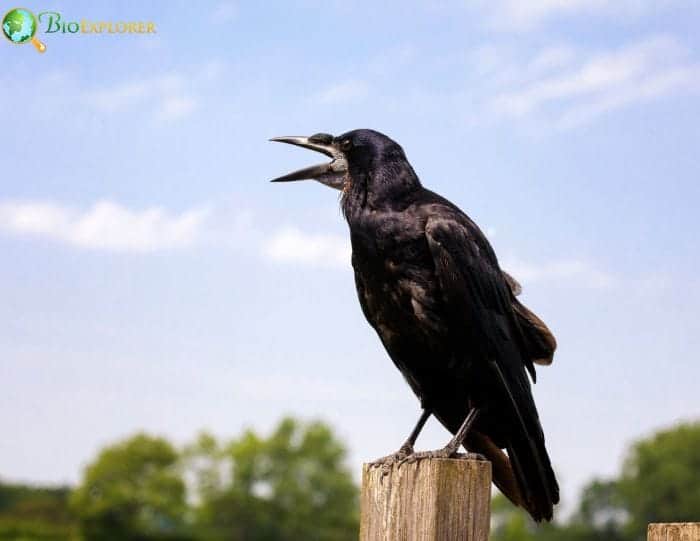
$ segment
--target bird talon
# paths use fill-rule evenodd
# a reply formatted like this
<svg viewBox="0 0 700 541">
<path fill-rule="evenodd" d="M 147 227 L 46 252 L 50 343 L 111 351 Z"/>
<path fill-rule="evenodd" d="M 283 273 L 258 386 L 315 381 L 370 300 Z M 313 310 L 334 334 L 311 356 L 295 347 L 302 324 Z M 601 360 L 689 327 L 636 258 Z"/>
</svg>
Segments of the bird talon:
<svg viewBox="0 0 700 541">
<path fill-rule="evenodd" d="M 415 458 L 414 458 L 417 453 L 410 453 L 412 454 L 406 456 L 397 463 L 397 469 L 400 469 L 403 465 L 407 464 L 411 464 L 415 462 Z"/>
<path fill-rule="evenodd" d="M 388 476 L 393 466 L 398 464 L 407 457 L 413 454 L 413 448 L 409 445 L 405 444 L 396 452 L 373 461 L 368 464 L 370 468 L 382 468 L 382 477 Z"/>
</svg>

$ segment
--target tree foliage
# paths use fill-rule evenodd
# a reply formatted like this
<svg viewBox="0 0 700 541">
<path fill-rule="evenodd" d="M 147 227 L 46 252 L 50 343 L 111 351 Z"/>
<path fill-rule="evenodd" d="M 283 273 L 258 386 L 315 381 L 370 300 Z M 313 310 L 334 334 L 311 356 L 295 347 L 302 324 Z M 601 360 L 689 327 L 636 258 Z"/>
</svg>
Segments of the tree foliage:
<svg viewBox="0 0 700 541">
<path fill-rule="evenodd" d="M 80 523 L 82 535 L 86 541 L 96 540 L 108 541 L 125 539 L 138 540 L 183 539 L 183 521 L 185 514 L 185 486 L 178 468 L 179 454 L 166 439 L 140 434 L 104 449 L 93 463 L 87 467 L 83 481 L 72 495 L 71 503 Z"/>
<path fill-rule="evenodd" d="M 632 538 L 641 539 L 646 529 L 646 525 L 651 522 L 680 522 L 697 521 L 700 514 L 700 422 L 681 424 L 674 428 L 658 432 L 650 438 L 636 443 L 624 463 L 622 475 L 618 483 L 619 498 L 630 515 L 629 530 Z"/>
<path fill-rule="evenodd" d="M 342 541 L 357 538 L 357 491 L 350 473 L 344 465 L 346 451 L 327 425 L 319 422 L 304 423 L 288 418 L 280 423 L 269 437 L 263 437 L 250 430 L 230 442 L 219 442 L 211 434 L 203 433 L 191 444 L 178 451 L 166 440 L 141 434 L 103 450 L 86 471 L 83 481 L 71 498 L 72 508 L 78 518 L 82 535 L 87 541 L 126 539 L 134 540 L 269 541 L 295 540 Z"/>
<path fill-rule="evenodd" d="M 35 540 L 58 541 L 68 540 L 75 532 L 74 523 L 68 505 L 70 491 L 68 487 L 52 488 L 0 483 L 0 540 L 11 540 L 15 541 L 20 539 Z"/>
<path fill-rule="evenodd" d="M 350 473 L 344 465 L 346 451 L 327 426 L 318 422 L 305 424 L 289 418 L 283 420 L 269 437 L 263 438 L 251 430 L 222 448 L 213 447 L 210 441 L 200 439 L 214 455 L 209 460 L 209 469 L 199 473 L 201 501 L 198 515 L 201 528 L 212 539 L 232 539 L 244 541 L 277 541 L 297 539 L 327 541 L 353 540 L 357 538 L 357 491 Z M 222 482 L 221 477 L 228 467 L 230 479 L 228 483 Z"/>
</svg>

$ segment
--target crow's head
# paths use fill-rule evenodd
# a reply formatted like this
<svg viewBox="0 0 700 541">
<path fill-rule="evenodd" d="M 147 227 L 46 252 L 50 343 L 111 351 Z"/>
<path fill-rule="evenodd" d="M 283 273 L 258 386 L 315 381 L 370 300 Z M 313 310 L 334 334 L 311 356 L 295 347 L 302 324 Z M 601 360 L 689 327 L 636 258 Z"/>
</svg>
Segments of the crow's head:
<svg viewBox="0 0 700 541">
<path fill-rule="evenodd" d="M 377 131 L 364 129 L 350 131 L 336 137 L 328 134 L 321 133 L 307 137 L 299 136 L 277 137 L 270 140 L 292 144 L 320 152 L 332 158 L 329 162 L 305 168 L 274 179 L 271 182 L 280 182 L 313 179 L 333 188 L 347 190 L 350 184 L 356 179 L 369 176 L 373 173 L 387 167 L 391 168 L 404 164 L 408 165 L 402 148 L 393 140 Z"/>
</svg>

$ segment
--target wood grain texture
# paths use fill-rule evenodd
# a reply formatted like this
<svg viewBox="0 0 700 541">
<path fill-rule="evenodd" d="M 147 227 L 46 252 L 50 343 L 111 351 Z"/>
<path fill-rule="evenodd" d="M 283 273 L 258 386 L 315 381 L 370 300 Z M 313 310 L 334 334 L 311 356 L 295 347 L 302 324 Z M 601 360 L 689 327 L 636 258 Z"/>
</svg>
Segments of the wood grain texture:
<svg viewBox="0 0 700 541">
<path fill-rule="evenodd" d="M 647 541 L 700 541 L 700 521 L 693 523 L 653 523 L 648 525 Z"/>
<path fill-rule="evenodd" d="M 405 464 L 400 467 L 394 466 L 389 474 L 383 478 L 380 469 L 364 465 L 362 483 L 360 541 L 488 541 L 490 518 L 491 464 L 487 460 L 455 459 L 427 459 L 411 464 Z"/>
</svg>

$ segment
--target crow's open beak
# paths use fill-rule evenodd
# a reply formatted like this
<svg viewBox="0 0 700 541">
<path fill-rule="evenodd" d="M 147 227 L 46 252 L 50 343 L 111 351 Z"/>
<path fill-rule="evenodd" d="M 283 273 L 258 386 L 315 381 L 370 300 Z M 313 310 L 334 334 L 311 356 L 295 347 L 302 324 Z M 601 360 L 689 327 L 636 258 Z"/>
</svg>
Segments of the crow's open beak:
<svg viewBox="0 0 700 541">
<path fill-rule="evenodd" d="M 330 162 L 307 167 L 273 179 L 271 182 L 282 182 L 313 179 L 323 184 L 338 190 L 342 189 L 344 184 L 347 170 L 347 162 L 343 153 L 335 146 L 333 136 L 326 134 L 317 134 L 310 137 L 296 136 L 277 137 L 270 139 L 271 141 L 288 143 L 320 152 L 332 158 Z"/>
</svg>

